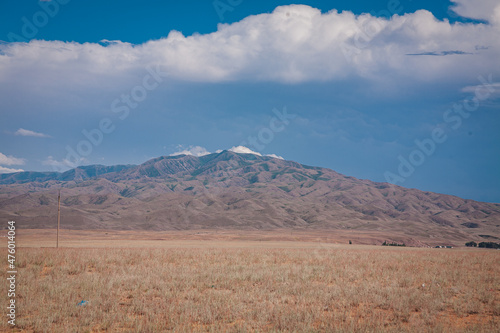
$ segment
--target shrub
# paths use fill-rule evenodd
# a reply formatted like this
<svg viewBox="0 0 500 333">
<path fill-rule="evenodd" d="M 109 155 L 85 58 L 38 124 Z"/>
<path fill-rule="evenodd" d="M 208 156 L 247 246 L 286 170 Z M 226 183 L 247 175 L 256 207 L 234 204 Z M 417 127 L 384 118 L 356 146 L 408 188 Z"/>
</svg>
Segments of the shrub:
<svg viewBox="0 0 500 333">
<path fill-rule="evenodd" d="M 384 246 L 398 246 L 405 247 L 406 245 L 404 243 L 400 244 L 395 242 L 389 243 L 387 241 L 383 241 L 385 242 L 381 245 Z"/>
<path fill-rule="evenodd" d="M 496 249 L 500 248 L 500 244 L 492 242 L 480 242 L 478 245 L 478 247 L 483 248 L 491 248 Z"/>
</svg>

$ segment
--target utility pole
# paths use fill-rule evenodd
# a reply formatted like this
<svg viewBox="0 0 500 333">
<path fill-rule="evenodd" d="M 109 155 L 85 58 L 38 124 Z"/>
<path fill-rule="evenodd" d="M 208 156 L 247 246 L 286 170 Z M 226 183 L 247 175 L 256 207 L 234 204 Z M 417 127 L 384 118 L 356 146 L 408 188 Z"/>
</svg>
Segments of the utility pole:
<svg viewBox="0 0 500 333">
<path fill-rule="evenodd" d="M 60 201 L 61 197 L 60 192 L 61 192 L 59 189 L 58 200 L 58 210 L 57 227 L 57 235 L 56 248 L 60 247 L 59 246 L 59 236 L 60 218 Z"/>
</svg>

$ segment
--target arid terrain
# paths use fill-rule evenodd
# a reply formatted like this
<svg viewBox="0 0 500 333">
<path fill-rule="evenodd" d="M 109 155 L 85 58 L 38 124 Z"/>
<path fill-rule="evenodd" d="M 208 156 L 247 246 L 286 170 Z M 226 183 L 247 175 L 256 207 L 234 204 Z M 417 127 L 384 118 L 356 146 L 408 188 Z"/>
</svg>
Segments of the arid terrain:
<svg viewBox="0 0 500 333">
<path fill-rule="evenodd" d="M 171 239 L 149 239 L 144 235 L 135 240 L 116 233 L 107 245 L 94 234 L 86 237 L 83 232 L 73 238 L 64 231 L 60 249 L 35 247 L 38 239 L 41 246 L 49 246 L 47 233 L 38 235 L 20 232 L 18 239 L 17 268 L 17 327 L 10 331 L 5 319 L 1 322 L 0 330 L 18 332 L 162 332 L 469 332 L 496 332 L 500 324 L 500 270 L 499 251 L 479 249 L 431 249 L 351 245 L 315 242 L 312 237 L 293 242 L 277 238 L 261 239 L 224 240 L 213 235 L 203 240 L 204 235 L 173 235 Z M 5 289 L 2 293 L 3 304 L 7 302 Z M 2 253 L 6 257 L 6 247 L 2 240 Z"/>
<path fill-rule="evenodd" d="M 16 328 L 9 328 L 6 319 L 0 325 L 0 331 L 39 332 L 440 332 L 495 332 L 500 324 L 500 251 L 463 247 L 466 241 L 494 241 L 500 238 L 500 206 L 343 176 L 333 171 L 269 157 L 223 152 L 198 158 L 191 156 L 160 157 L 138 166 L 84 166 L 64 173 L 20 173 L 0 176 L 0 220 L 16 220 L 16 314 Z M 61 189 L 61 227 L 59 231 L 59 248 L 56 248 L 57 198 Z M 7 229 L 0 236 L 1 252 L 7 258 Z M 408 245 L 404 247 L 380 247 L 384 241 Z M 432 248 L 437 245 L 448 245 L 456 248 Z M 4 289 L 2 303 L 7 304 L 7 293 Z"/>
<path fill-rule="evenodd" d="M 353 245 L 368 245 L 373 244 L 375 240 L 382 236 L 370 232 L 315 230 L 310 231 L 298 230 L 267 230 L 263 231 L 255 230 L 228 230 L 212 229 L 167 231 L 109 230 L 75 230 L 61 229 L 59 233 L 60 237 L 59 242 L 61 246 L 72 247 L 88 247 L 90 243 L 92 247 L 170 247 L 188 243 L 197 244 L 201 241 L 205 244 L 215 243 L 219 246 L 242 246 L 245 242 L 251 245 L 265 246 L 276 243 L 282 245 L 288 243 L 295 247 L 304 244 L 337 245 L 348 244 L 350 240 Z M 56 242 L 57 229 L 17 229 L 18 246 L 27 247 L 54 247 Z M 429 247 L 422 243 L 415 243 L 415 247 Z M 437 238 L 436 242 L 444 244 L 447 240 Z M 391 239 L 399 239 L 398 235 L 394 234 Z M 456 244 L 460 247 L 465 244 Z"/>
<path fill-rule="evenodd" d="M 137 166 L 93 166 L 79 167 L 63 173 L 44 173 L 28 172 L 0 175 L 0 220 L 15 220 L 20 229 L 53 229 L 57 224 L 57 193 L 61 189 L 61 228 L 69 230 L 164 231 L 222 230 L 235 233 L 246 231 L 321 233 L 339 240 L 358 238 L 362 244 L 382 244 L 385 240 L 404 243 L 411 246 L 462 245 L 468 241 L 495 241 L 500 239 L 500 204 L 479 202 L 446 195 L 412 189 L 345 176 L 329 169 L 308 166 L 275 158 L 224 151 L 200 157 L 185 155 L 156 158 Z"/>
<path fill-rule="evenodd" d="M 0 267 L 0 333 L 439 333 L 500 333 L 500 0 L 270 1 L 261 0 L 147 1 L 0 0 Z"/>
</svg>

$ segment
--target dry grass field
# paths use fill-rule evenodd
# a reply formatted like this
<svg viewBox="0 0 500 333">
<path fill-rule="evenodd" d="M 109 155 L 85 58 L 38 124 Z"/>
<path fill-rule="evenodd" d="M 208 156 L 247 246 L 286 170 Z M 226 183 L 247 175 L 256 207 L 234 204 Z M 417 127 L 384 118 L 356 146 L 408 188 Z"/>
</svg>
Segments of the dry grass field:
<svg viewBox="0 0 500 333">
<path fill-rule="evenodd" d="M 325 244 L 310 242 L 293 242 L 232 241 L 228 247 L 229 241 L 179 241 L 163 241 L 164 247 L 125 247 L 132 242 L 120 241 L 121 247 L 93 248 L 89 240 L 88 247 L 44 248 L 20 247 L 17 251 L 17 326 L 11 329 L 4 315 L 0 325 L 0 330 L 8 332 L 161 332 L 165 331 L 180 332 L 498 332 L 500 325 L 500 251 L 473 249 L 427 249 Z M 2 283 L 1 304 L 7 304 L 7 283 Z M 7 258 L 6 246 L 2 243 L 2 257 Z M 83 306 L 77 305 L 82 299 L 89 302 Z"/>
</svg>

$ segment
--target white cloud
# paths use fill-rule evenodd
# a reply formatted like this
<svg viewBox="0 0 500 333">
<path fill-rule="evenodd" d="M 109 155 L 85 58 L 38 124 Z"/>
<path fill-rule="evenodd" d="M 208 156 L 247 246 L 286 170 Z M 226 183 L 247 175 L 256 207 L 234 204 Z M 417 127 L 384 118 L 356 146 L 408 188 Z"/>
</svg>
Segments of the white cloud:
<svg viewBox="0 0 500 333">
<path fill-rule="evenodd" d="M 461 89 L 462 92 L 469 93 L 474 93 L 478 92 L 480 94 L 500 94 L 500 82 L 496 82 L 486 85 L 481 85 L 467 86 Z"/>
<path fill-rule="evenodd" d="M 263 156 L 261 153 L 257 152 L 254 151 L 244 146 L 234 146 L 227 151 L 229 151 L 242 154 L 252 154 L 260 156 Z M 280 159 L 284 160 L 284 158 L 275 154 L 266 154 L 265 156 L 271 157 L 273 158 Z"/>
<path fill-rule="evenodd" d="M 268 154 L 264 155 L 266 156 L 278 159 L 284 160 L 284 158 L 275 154 Z"/>
<path fill-rule="evenodd" d="M 186 149 L 181 145 L 178 146 L 179 151 L 172 154 L 170 156 L 186 155 L 190 155 L 199 157 L 211 154 L 206 148 L 199 146 L 191 146 Z M 255 154 L 253 155 L 264 156 L 260 153 L 252 150 L 244 146 L 234 146 L 227 150 L 229 151 L 241 154 Z M 267 154 L 266 156 L 279 159 L 284 159 L 284 158 L 275 154 Z M 219 153 L 223 152 L 223 150 L 219 149 L 214 152 Z"/>
<path fill-rule="evenodd" d="M 12 156 L 7 156 L 1 153 L 0 154 L 0 165 L 21 165 L 25 164 L 25 160 L 21 158 L 17 158 Z"/>
<path fill-rule="evenodd" d="M 53 158 L 53 156 L 48 156 L 46 160 L 42 161 L 42 165 L 52 166 L 53 171 L 62 172 L 74 168 L 78 166 L 90 162 L 85 158 L 80 158 L 80 159 L 77 164 L 66 159 L 59 161 Z"/>
<path fill-rule="evenodd" d="M 20 128 L 13 134 L 18 135 L 25 136 L 40 137 L 45 138 L 50 137 L 49 135 L 28 130 L 21 128 Z"/>
<path fill-rule="evenodd" d="M 71 42 L 34 40 L 28 43 L 9 43 L 0 45 L 0 83 L 22 86 L 27 93 L 42 91 L 61 91 L 53 88 L 82 90 L 109 89 L 111 82 L 136 81 L 138 75 L 144 75 L 145 67 L 159 65 L 173 79 L 208 82 L 241 80 L 289 82 L 340 80 L 359 77 L 373 81 L 387 80 L 403 82 L 437 80 L 462 80 L 470 83 L 481 73 L 500 74 L 500 47 L 498 37 L 500 30 L 500 3 L 495 0 L 455 0 L 458 5 L 455 9 L 461 15 L 489 19 L 490 24 L 463 24 L 437 20 L 430 12 L 423 10 L 401 16 L 395 15 L 389 19 L 372 17 L 369 13 L 357 16 L 350 12 L 333 10 L 327 13 L 305 5 L 278 6 L 272 13 L 251 16 L 232 24 L 220 24 L 216 32 L 204 35 L 196 34 L 187 37 L 176 31 L 171 31 L 166 38 L 151 41 L 138 45 L 118 41 L 82 44 Z M 440 57 L 406 55 L 433 53 L 447 55 Z"/>
<path fill-rule="evenodd" d="M 460 16 L 470 18 L 484 20 L 492 22 L 499 22 L 498 20 L 500 17 L 499 4 L 498 0 L 450 0 L 456 4 L 452 8 L 453 11 Z"/>
<path fill-rule="evenodd" d="M 0 166 L 0 174 L 13 173 L 19 172 L 23 172 L 25 170 L 19 169 L 13 169 L 7 168 Z"/>
<path fill-rule="evenodd" d="M 185 149 L 181 146 L 178 147 L 183 150 L 181 150 L 170 155 L 171 156 L 186 155 L 190 155 L 198 157 L 203 156 L 210 154 L 204 147 L 198 146 L 190 146 L 186 149 Z"/>
<path fill-rule="evenodd" d="M 42 161 L 42 165 L 55 166 L 62 166 L 69 167 L 65 161 L 66 160 L 58 161 L 53 158 L 53 156 L 48 156 L 46 160 Z"/>
<path fill-rule="evenodd" d="M 252 154 L 260 156 L 262 156 L 263 155 L 250 149 L 244 146 L 235 146 L 227 150 L 235 153 L 246 154 Z"/>
</svg>

